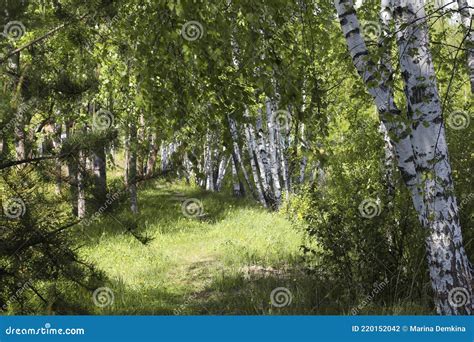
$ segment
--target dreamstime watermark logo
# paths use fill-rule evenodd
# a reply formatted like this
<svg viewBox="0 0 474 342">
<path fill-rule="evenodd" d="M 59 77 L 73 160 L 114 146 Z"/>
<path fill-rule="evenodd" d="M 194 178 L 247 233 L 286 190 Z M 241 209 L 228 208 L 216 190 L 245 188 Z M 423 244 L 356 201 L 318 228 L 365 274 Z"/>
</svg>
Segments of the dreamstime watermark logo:
<svg viewBox="0 0 474 342">
<path fill-rule="evenodd" d="M 191 199 L 186 199 L 182 204 L 182 211 L 185 216 L 189 218 L 194 218 L 198 217 L 202 215 L 204 210 L 203 205 L 201 201 L 195 198 L 189 198 Z"/>
<path fill-rule="evenodd" d="M 204 32 L 204 29 L 201 23 L 197 21 L 188 21 L 182 26 L 181 33 L 182 37 L 186 40 L 191 41 L 195 41 L 199 39 L 203 36 Z"/>
<path fill-rule="evenodd" d="M 6 200 L 3 204 L 3 209 L 5 216 L 11 219 L 17 219 L 25 214 L 26 210 L 26 207 L 24 202 L 21 198 L 15 197 Z"/>
<path fill-rule="evenodd" d="M 459 130 L 464 129 L 468 127 L 470 123 L 470 116 L 468 113 L 461 111 L 455 111 L 457 112 L 450 113 L 447 118 L 447 124 L 451 129 L 455 130 Z"/>
<path fill-rule="evenodd" d="M 448 302 L 451 306 L 456 308 L 461 307 L 467 304 L 470 299 L 470 295 L 468 290 L 466 288 L 460 287 L 455 287 L 450 290 L 448 294 Z"/>
<path fill-rule="evenodd" d="M 380 38 L 382 31 L 381 33 L 381 28 L 378 22 L 374 21 L 367 21 L 361 24 L 361 30 L 365 38 L 376 40 Z"/>
<path fill-rule="evenodd" d="M 2 309 L 5 310 L 6 310 L 11 303 L 20 299 L 23 292 L 32 286 L 30 280 L 29 280 L 23 283 L 18 283 L 17 286 L 18 287 L 17 289 L 9 299 L 3 304 Z"/>
<path fill-rule="evenodd" d="M 289 131 L 289 129 L 291 125 L 291 115 L 289 111 L 285 110 L 277 110 L 272 113 L 272 117 L 271 118 L 272 122 L 276 124 L 279 130 L 285 132 Z"/>
<path fill-rule="evenodd" d="M 114 118 L 113 114 L 109 111 L 102 109 L 101 109 L 94 115 L 93 122 L 93 128 L 96 130 L 103 131 L 101 130 L 106 130 L 112 127 L 114 123 Z"/>
<path fill-rule="evenodd" d="M 192 302 L 198 298 L 198 294 L 194 293 L 186 298 L 186 300 L 175 309 L 173 310 L 173 314 L 176 315 L 181 315 Z"/>
<path fill-rule="evenodd" d="M 106 287 L 98 287 L 93 293 L 93 294 L 92 298 L 95 305 L 101 308 L 103 308 L 107 306 L 111 306 L 114 302 L 114 294 L 112 290 L 110 288 Z"/>
<path fill-rule="evenodd" d="M 50 323 L 44 323 L 44 327 L 36 328 L 17 328 L 10 326 L 5 329 L 5 334 L 8 335 L 85 335 L 85 328 L 53 328 Z"/>
<path fill-rule="evenodd" d="M 274 289 L 273 289 L 270 295 L 270 299 L 272 306 L 279 308 L 291 305 L 293 299 L 292 294 L 289 289 L 288 289 L 284 287 L 278 287 Z"/>
<path fill-rule="evenodd" d="M 372 218 L 381 214 L 381 206 L 380 201 L 379 199 L 367 198 L 369 199 L 365 199 L 360 203 L 358 208 L 361 216 L 365 218 Z"/>
<path fill-rule="evenodd" d="M 376 295 L 380 293 L 388 284 L 388 280 L 386 280 L 379 283 L 377 282 L 373 284 L 373 288 L 371 292 L 358 306 L 351 309 L 351 313 L 352 315 L 356 315 L 371 302 L 372 302 Z"/>
<path fill-rule="evenodd" d="M 9 21 L 4 27 L 2 35 L 8 39 L 17 40 L 18 40 L 26 33 L 26 29 L 22 22 L 18 21 Z"/>
</svg>

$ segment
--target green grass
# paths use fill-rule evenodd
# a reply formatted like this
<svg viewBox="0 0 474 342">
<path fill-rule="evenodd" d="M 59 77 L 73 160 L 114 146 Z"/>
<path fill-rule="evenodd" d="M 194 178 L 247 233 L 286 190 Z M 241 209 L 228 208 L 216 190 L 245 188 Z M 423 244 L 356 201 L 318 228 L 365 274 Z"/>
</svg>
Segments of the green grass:
<svg viewBox="0 0 474 342">
<path fill-rule="evenodd" d="M 292 273 L 299 262 L 302 233 L 293 228 L 290 222 L 278 213 L 270 213 L 248 200 L 236 199 L 223 194 L 207 193 L 202 190 L 178 184 L 160 183 L 156 182 L 139 191 L 140 214 L 136 217 L 128 213 L 124 203 L 121 211 L 105 214 L 101 221 L 83 229 L 88 243 L 81 250 L 81 256 L 104 272 L 110 280 L 109 286 L 114 292 L 114 305 L 100 310 L 105 313 L 135 314 L 242 313 L 262 313 L 275 311 L 270 302 L 270 292 L 277 287 L 287 287 L 293 293 L 293 302 L 298 293 L 298 284 Z M 188 218 L 182 212 L 182 200 L 194 198 L 202 201 L 204 214 L 202 218 Z M 146 236 L 150 241 L 145 245 L 126 230 L 132 221 L 139 222 L 134 229 L 135 235 Z M 282 310 L 292 311 L 290 305 Z"/>
<path fill-rule="evenodd" d="M 90 294 L 84 299 L 93 314 L 175 314 L 179 315 L 196 314 L 348 314 L 352 306 L 340 297 L 337 281 L 310 274 L 304 269 L 300 247 L 303 242 L 303 231 L 297 228 L 280 213 L 269 212 L 248 199 L 237 199 L 222 193 L 211 193 L 181 184 L 151 181 L 139 190 L 140 214 L 132 215 L 128 209 L 128 203 L 123 202 L 111 213 L 104 213 L 99 221 L 88 227 L 83 227 L 81 257 L 105 273 L 107 279 L 103 285 L 110 288 L 114 295 L 114 303 L 101 309 L 93 305 Z M 182 211 L 182 201 L 191 198 L 199 199 L 202 203 L 204 215 L 200 218 L 187 218 Z M 291 294 L 291 304 L 280 308 L 273 306 L 270 297 L 273 290 L 279 287 L 287 288 Z M 413 308 L 382 308 L 369 305 L 359 313 L 400 314 L 406 312 L 413 312 Z"/>
</svg>

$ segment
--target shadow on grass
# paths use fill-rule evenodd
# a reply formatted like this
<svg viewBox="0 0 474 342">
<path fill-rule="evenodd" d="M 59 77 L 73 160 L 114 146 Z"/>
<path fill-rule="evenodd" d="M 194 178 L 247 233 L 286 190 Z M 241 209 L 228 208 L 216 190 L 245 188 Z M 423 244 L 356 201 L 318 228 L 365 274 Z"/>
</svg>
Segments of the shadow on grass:
<svg viewBox="0 0 474 342">
<path fill-rule="evenodd" d="M 261 208 L 252 198 L 236 198 L 229 194 L 205 191 L 199 188 L 172 184 L 162 181 L 152 180 L 140 185 L 138 197 L 139 211 L 136 215 L 130 212 L 128 198 L 123 198 L 118 206 L 113 210 L 102 214 L 99 220 L 86 227 L 80 227 L 78 233 L 89 239 L 92 243 L 105 234 L 110 235 L 127 234 L 131 233 L 139 239 L 147 241 L 151 239 L 149 234 L 153 234 L 158 226 L 160 234 L 168 234 L 186 230 L 200 228 L 200 224 L 214 224 L 226 218 L 230 209 Z M 184 215 L 183 203 L 191 198 L 202 204 L 201 211 L 202 215 L 198 217 Z"/>
</svg>

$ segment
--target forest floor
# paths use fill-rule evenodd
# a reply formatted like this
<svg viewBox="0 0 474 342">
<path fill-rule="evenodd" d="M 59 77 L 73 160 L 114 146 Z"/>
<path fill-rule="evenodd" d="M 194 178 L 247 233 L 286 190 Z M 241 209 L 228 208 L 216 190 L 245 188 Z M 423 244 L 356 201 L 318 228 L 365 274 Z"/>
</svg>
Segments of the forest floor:
<svg viewBox="0 0 474 342">
<path fill-rule="evenodd" d="M 161 181 L 149 181 L 140 188 L 138 198 L 140 210 L 139 215 L 131 215 L 126 201 L 110 213 L 104 213 L 99 221 L 84 229 L 81 238 L 80 254 L 83 259 L 92 263 L 103 272 L 108 280 L 103 286 L 111 288 L 114 296 L 113 304 L 102 308 L 96 307 L 91 303 L 93 313 L 99 314 L 182 315 L 207 314 L 219 315 L 234 314 L 286 314 L 349 314 L 353 306 L 340 296 L 343 284 L 308 272 L 304 265 L 301 249 L 304 239 L 304 230 L 286 218 L 283 213 L 270 212 L 251 200 L 233 197 L 229 194 L 208 192 L 184 184 Z M 413 307 L 378 307 L 369 302 L 359 314 L 383 314 L 424 313 L 424 309 L 414 311 Z M 199 218 L 190 218 L 183 214 L 182 203 L 190 199 L 196 199 L 202 202 L 203 215 Z M 286 288 L 288 296 L 281 295 L 272 303 L 272 290 Z"/>
<path fill-rule="evenodd" d="M 310 277 L 297 267 L 301 262 L 302 233 L 280 214 L 272 213 L 245 199 L 237 199 L 221 193 L 212 193 L 180 184 L 153 182 L 139 191 L 140 212 L 137 218 L 128 213 L 125 202 L 122 209 L 112 215 L 107 213 L 98 223 L 86 228 L 89 240 L 81 250 L 81 255 L 104 272 L 111 282 L 107 285 L 114 292 L 114 305 L 98 311 L 105 314 L 242 314 L 300 313 L 311 310 L 303 308 L 299 296 L 311 292 L 312 283 Z M 270 301 L 271 290 L 285 286 L 291 293 L 291 304 L 282 308 L 275 308 Z M 198 219 L 186 217 L 182 211 L 182 201 L 193 198 L 202 202 L 204 215 Z M 145 245 L 128 231 L 126 222 L 138 222 L 132 231 L 149 240 Z"/>
</svg>

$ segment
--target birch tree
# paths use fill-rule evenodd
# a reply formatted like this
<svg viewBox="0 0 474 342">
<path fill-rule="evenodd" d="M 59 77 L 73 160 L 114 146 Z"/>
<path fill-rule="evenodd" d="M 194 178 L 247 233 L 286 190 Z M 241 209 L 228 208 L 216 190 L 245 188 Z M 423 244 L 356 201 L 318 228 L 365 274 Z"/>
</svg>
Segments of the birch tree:
<svg viewBox="0 0 474 342">
<path fill-rule="evenodd" d="M 467 60 L 467 66 L 469 74 L 471 93 L 474 94 L 474 29 L 472 19 L 472 13 L 474 12 L 474 8 L 471 6 L 469 6 L 468 0 L 457 0 L 458 7 L 462 25 L 465 30 L 465 44 Z"/>
<path fill-rule="evenodd" d="M 463 246 L 456 199 L 453 193 L 452 175 L 448 157 L 440 104 L 429 46 L 428 34 L 423 4 L 420 0 L 406 0 L 389 3 L 389 11 L 387 11 L 387 2 L 383 0 L 382 7 L 383 15 L 394 15 L 398 30 L 397 39 L 409 113 L 412 117 L 411 131 L 407 130 L 399 110 L 394 103 L 393 90 L 383 77 L 377 77 L 376 73 L 380 71 L 370 59 L 352 0 L 335 0 L 335 5 L 341 25 L 354 65 L 376 103 L 380 117 L 391 135 L 393 145 L 397 155 L 398 165 L 406 184 L 409 189 L 422 226 L 427 230 L 426 244 L 428 263 L 437 312 L 441 314 L 470 314 L 473 309 L 471 282 L 471 268 Z M 451 292 L 462 288 L 469 293 L 471 299 L 464 305 L 459 307 L 447 300 Z"/>
</svg>

